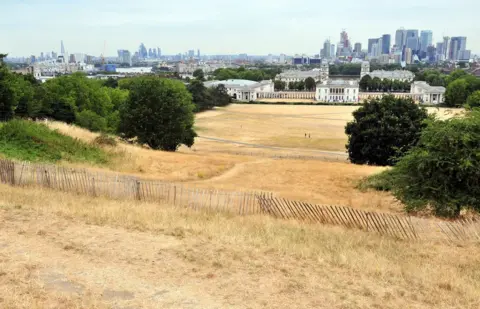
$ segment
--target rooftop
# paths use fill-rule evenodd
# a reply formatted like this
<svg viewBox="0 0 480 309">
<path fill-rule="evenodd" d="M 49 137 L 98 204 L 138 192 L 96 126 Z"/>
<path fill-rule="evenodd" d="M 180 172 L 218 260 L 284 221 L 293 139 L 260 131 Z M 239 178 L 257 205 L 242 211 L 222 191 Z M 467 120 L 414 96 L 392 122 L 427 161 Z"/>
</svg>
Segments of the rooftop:
<svg viewBox="0 0 480 309">
<path fill-rule="evenodd" d="M 430 93 L 445 93 L 446 89 L 445 87 L 439 86 L 430 86 L 427 82 L 423 81 L 416 81 L 412 84 L 416 87 L 421 89 L 425 92 Z"/>
<path fill-rule="evenodd" d="M 339 79 L 331 78 L 321 83 L 317 84 L 319 87 L 324 86 L 345 86 L 358 87 L 358 85 L 359 85 L 357 80 L 347 79 Z"/>
</svg>

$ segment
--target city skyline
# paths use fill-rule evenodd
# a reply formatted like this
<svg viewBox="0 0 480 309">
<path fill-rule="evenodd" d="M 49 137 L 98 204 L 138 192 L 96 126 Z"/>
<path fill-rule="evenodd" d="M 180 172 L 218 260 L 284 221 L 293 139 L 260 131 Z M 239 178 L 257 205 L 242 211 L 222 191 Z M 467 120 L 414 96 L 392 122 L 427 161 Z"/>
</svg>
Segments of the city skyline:
<svg viewBox="0 0 480 309">
<path fill-rule="evenodd" d="M 63 40 L 67 53 L 84 53 L 96 56 L 101 55 L 106 41 L 105 56 L 115 56 L 120 48 L 134 52 L 142 42 L 148 47 L 162 47 L 162 54 L 175 54 L 193 49 L 200 49 L 203 54 L 234 54 L 245 53 L 253 55 L 282 54 L 318 54 L 326 38 L 330 38 L 333 45 L 337 43 L 339 34 L 344 28 L 348 33 L 351 44 L 360 42 L 365 49 L 369 38 L 391 35 L 391 44 L 395 43 L 395 32 L 399 28 L 433 31 L 433 45 L 442 41 L 443 36 L 468 36 L 468 48 L 474 53 L 480 52 L 480 40 L 471 21 L 474 17 L 474 10 L 464 10 L 468 5 L 479 6 L 472 0 L 467 0 L 466 6 L 459 8 L 446 1 L 424 1 L 421 6 L 411 0 L 403 1 L 393 9 L 389 5 L 370 2 L 357 3 L 351 0 L 344 1 L 341 7 L 333 7 L 319 18 L 317 13 L 324 8 L 321 4 L 310 0 L 298 7 L 293 7 L 285 0 L 264 0 L 259 2 L 252 0 L 227 2 L 216 0 L 202 1 L 185 1 L 185 5 L 178 6 L 173 3 L 159 3 L 155 1 L 135 1 L 118 0 L 111 4 L 89 0 L 81 1 L 81 5 L 55 0 L 46 1 L 30 0 L 17 1 L 7 0 L 2 5 L 5 16 L 0 23 L 0 51 L 15 57 L 50 51 L 59 52 L 59 41 Z M 460 17 L 452 20 L 452 16 Z M 241 16 L 236 19 L 231 16 Z M 342 18 L 337 17 L 341 12 Z"/>
</svg>

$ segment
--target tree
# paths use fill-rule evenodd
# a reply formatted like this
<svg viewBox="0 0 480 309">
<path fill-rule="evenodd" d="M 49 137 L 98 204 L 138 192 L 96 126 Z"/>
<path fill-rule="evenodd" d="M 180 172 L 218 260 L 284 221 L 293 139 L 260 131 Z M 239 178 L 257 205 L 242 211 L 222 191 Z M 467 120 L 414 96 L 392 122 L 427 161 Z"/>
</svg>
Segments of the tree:
<svg viewBox="0 0 480 309">
<path fill-rule="evenodd" d="M 107 123 L 106 119 L 100 116 L 94 112 L 89 110 L 84 110 L 81 112 L 76 114 L 76 124 L 91 131 L 96 132 L 103 132 L 107 131 Z"/>
<path fill-rule="evenodd" d="M 11 73 L 3 63 L 3 58 L 7 55 L 0 54 L 0 121 L 5 121 L 9 120 L 13 117 L 14 113 L 15 103 L 15 94 L 12 85 L 12 80 L 13 78 Z"/>
<path fill-rule="evenodd" d="M 466 81 L 463 79 L 457 79 L 449 84 L 446 90 L 445 96 L 446 100 L 445 102 L 447 106 L 452 107 L 457 107 L 461 106 L 466 103 L 466 100 L 468 96 L 468 92 L 467 89 L 468 85 Z"/>
<path fill-rule="evenodd" d="M 288 89 L 291 90 L 295 90 L 296 88 L 296 83 L 294 82 L 289 82 L 288 85 Z"/>
<path fill-rule="evenodd" d="M 391 165 L 418 141 L 420 132 L 423 127 L 423 122 L 427 117 L 427 113 L 425 109 L 420 107 L 410 99 L 401 99 L 387 94 L 380 99 L 372 99 L 368 101 L 360 108 L 353 113 L 354 120 L 346 125 L 345 131 L 348 136 L 348 143 L 346 146 L 349 156 L 351 162 L 356 164 Z"/>
<path fill-rule="evenodd" d="M 277 91 L 281 91 L 285 90 L 286 86 L 286 82 L 278 80 L 275 80 L 274 85 L 274 89 Z"/>
<path fill-rule="evenodd" d="M 138 141 L 149 146 L 154 149 L 159 149 L 169 151 L 175 151 L 182 144 L 191 147 L 194 143 L 194 139 L 196 134 L 193 128 L 194 120 L 194 116 L 193 111 L 195 106 L 192 102 L 192 97 L 185 87 L 182 82 L 154 77 L 138 77 L 132 82 L 128 99 L 126 103 L 120 112 L 120 132 L 124 134 L 127 138 L 137 137 Z"/>
<path fill-rule="evenodd" d="M 305 83 L 304 81 L 300 81 L 296 83 L 296 90 L 301 91 L 303 91 L 305 88 Z"/>
<path fill-rule="evenodd" d="M 316 87 L 316 83 L 314 79 L 311 77 L 309 77 L 305 79 L 305 89 L 309 91 L 314 91 Z"/>
<path fill-rule="evenodd" d="M 215 106 L 214 105 L 210 97 L 206 87 L 204 86 L 203 82 L 197 79 L 194 79 L 187 87 L 188 91 L 191 93 L 193 100 L 194 105 L 196 106 L 195 111 L 195 112 L 199 112 L 211 109 Z"/>
<path fill-rule="evenodd" d="M 467 98 L 466 107 L 471 109 L 480 107 L 480 90 L 478 90 L 473 93 Z"/>
<path fill-rule="evenodd" d="M 115 79 L 111 77 L 110 77 L 104 82 L 104 86 L 106 87 L 113 88 L 117 88 L 118 86 L 118 81 Z"/>
<path fill-rule="evenodd" d="M 443 121 L 435 119 L 430 119 L 427 126 L 423 131 L 417 145 L 410 150 L 397 164 L 392 171 L 392 191 L 395 196 L 406 205 L 406 209 L 410 211 L 416 211 L 431 207 L 437 215 L 446 216 L 459 216 L 462 208 L 470 208 L 480 212 L 480 158 L 477 153 L 480 148 L 480 111 L 475 111 L 462 118 L 454 118 Z"/>
<path fill-rule="evenodd" d="M 203 81 L 205 78 L 204 73 L 202 69 L 198 69 L 193 72 L 193 77 L 194 77 L 198 80 L 199 80 Z"/>
<path fill-rule="evenodd" d="M 226 88 L 224 84 L 220 84 L 216 87 L 212 87 L 207 90 L 209 98 L 212 100 L 212 105 L 215 106 L 221 106 L 219 107 L 225 106 L 231 103 L 232 99 L 228 93 Z"/>
<path fill-rule="evenodd" d="M 368 87 L 373 91 L 378 91 L 381 87 L 381 79 L 377 77 L 374 77 L 371 82 L 371 85 Z"/>
<path fill-rule="evenodd" d="M 369 90 L 369 86 L 371 83 L 372 77 L 371 79 L 370 75 L 366 75 L 362 77 L 359 83 L 360 90 L 365 91 Z"/>
</svg>

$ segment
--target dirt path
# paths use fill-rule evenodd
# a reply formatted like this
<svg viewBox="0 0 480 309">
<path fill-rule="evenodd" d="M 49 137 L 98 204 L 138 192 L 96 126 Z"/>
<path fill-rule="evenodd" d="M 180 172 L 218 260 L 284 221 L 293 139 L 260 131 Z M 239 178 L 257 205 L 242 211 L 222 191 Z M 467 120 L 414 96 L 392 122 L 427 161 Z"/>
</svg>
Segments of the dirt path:
<svg viewBox="0 0 480 309">
<path fill-rule="evenodd" d="M 217 182 L 227 180 L 234 177 L 239 174 L 243 172 L 247 166 L 264 163 L 267 162 L 274 160 L 272 159 L 261 159 L 261 160 L 246 162 L 239 163 L 235 164 L 233 168 L 230 169 L 224 173 L 214 177 L 207 179 L 203 181 L 197 181 L 193 183 L 196 183 Z"/>
</svg>

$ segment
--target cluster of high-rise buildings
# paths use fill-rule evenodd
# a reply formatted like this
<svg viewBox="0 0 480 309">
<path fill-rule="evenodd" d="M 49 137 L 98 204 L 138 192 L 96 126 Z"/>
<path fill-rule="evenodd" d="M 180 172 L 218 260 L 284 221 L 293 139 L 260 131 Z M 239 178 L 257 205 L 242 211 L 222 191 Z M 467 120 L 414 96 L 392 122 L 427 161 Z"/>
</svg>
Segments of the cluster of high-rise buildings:
<svg viewBox="0 0 480 309">
<path fill-rule="evenodd" d="M 399 63 L 404 62 L 408 64 L 418 60 L 419 61 L 436 62 L 441 61 L 468 61 L 471 57 L 471 52 L 466 47 L 467 38 L 462 36 L 452 37 L 443 36 L 443 40 L 435 44 L 433 42 L 433 34 L 431 30 L 406 29 L 401 28 L 396 31 L 394 39 L 390 34 L 384 34 L 378 37 L 368 39 L 368 44 L 366 49 L 362 50 L 362 44 L 358 42 L 353 45 L 350 40 L 346 31 L 344 29 L 340 34 L 340 40 L 336 46 L 328 39 L 324 42 L 323 47 L 320 52 L 320 57 L 328 59 L 337 58 L 357 58 L 370 60 L 374 59 L 381 63 Z"/>
</svg>

